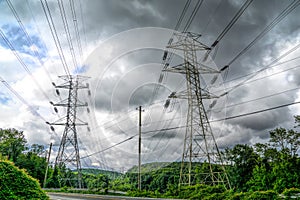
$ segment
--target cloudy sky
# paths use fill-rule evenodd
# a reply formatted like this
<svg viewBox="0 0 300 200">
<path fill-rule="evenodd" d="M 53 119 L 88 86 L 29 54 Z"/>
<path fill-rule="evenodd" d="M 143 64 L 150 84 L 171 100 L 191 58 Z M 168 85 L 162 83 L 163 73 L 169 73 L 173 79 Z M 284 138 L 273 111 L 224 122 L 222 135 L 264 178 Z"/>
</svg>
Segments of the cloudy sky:
<svg viewBox="0 0 300 200">
<path fill-rule="evenodd" d="M 48 101 L 57 102 L 66 98 L 66 91 L 61 90 L 58 96 L 52 82 L 58 85 L 64 82 L 58 76 L 66 74 L 65 65 L 71 74 L 91 77 L 84 83 L 89 83 L 90 96 L 87 90 L 79 91 L 80 101 L 89 103 L 89 113 L 86 108 L 78 109 L 78 118 L 89 123 L 90 131 L 85 127 L 78 128 L 79 144 L 83 167 L 90 166 L 120 170 L 127 169 L 137 164 L 137 138 L 138 112 L 135 108 L 142 105 L 144 110 L 142 114 L 143 128 L 143 163 L 158 161 L 173 161 L 180 160 L 183 144 L 184 128 L 175 129 L 168 131 L 154 131 L 156 130 L 185 125 L 187 102 L 179 99 L 172 99 L 168 108 L 164 107 L 168 94 L 185 90 L 185 80 L 182 75 L 174 73 L 162 73 L 162 57 L 186 2 L 185 0 L 91 0 L 55 1 L 17 0 L 0 0 L 0 26 L 1 30 L 0 47 L 0 75 L 2 83 L 0 87 L 0 127 L 22 130 L 30 144 L 37 143 L 48 146 L 50 141 L 54 142 L 53 160 L 56 155 L 63 128 L 56 126 L 54 133 L 44 121 L 53 122 L 66 115 L 66 111 L 58 106 L 58 114 Z M 201 80 L 204 87 L 218 96 L 229 90 L 227 95 L 217 99 L 216 104 L 208 113 L 220 149 L 239 143 L 253 144 L 265 141 L 268 137 L 268 131 L 280 126 L 288 128 L 293 128 L 293 116 L 300 113 L 300 108 L 298 104 L 270 111 L 229 120 L 217 120 L 229 117 L 300 101 L 299 61 L 300 27 L 298 20 L 300 16 L 300 9 L 296 4 L 284 15 L 279 15 L 294 1 L 272 0 L 254 0 L 222 39 L 206 61 L 207 65 L 218 70 L 229 64 L 229 70 L 218 75 L 215 83 L 211 84 L 212 75 L 202 75 Z M 204 0 L 186 30 L 201 35 L 198 41 L 210 47 L 246 1 L 242 0 Z M 199 1 L 191 0 L 178 30 L 183 31 Z M 169 65 L 173 66 L 183 62 L 181 51 L 175 51 Z M 273 22 L 273 26 L 254 42 L 252 46 L 234 60 L 233 59 Z M 47 19 L 53 22 L 52 30 L 58 36 L 53 38 Z M 203 103 L 207 109 L 214 100 L 207 100 Z M 198 52 L 198 61 L 203 62 L 203 52 Z M 128 138 L 132 138 L 117 146 L 109 148 Z M 65 60 L 64 65 L 61 58 L 63 54 Z M 158 82 L 161 73 L 164 77 Z M 61 49 L 56 47 L 59 42 Z M 159 88 L 155 94 L 155 88 Z"/>
</svg>

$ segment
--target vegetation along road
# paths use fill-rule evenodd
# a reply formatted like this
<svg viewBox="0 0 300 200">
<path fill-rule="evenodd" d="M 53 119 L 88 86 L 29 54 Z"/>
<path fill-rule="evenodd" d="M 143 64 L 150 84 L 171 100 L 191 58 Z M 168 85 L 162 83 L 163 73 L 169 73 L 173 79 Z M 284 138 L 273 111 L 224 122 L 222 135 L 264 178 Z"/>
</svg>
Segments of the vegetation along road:
<svg viewBox="0 0 300 200">
<path fill-rule="evenodd" d="M 115 196 L 98 195 L 86 194 L 67 193 L 54 193 L 51 192 L 47 193 L 51 200 L 97 200 L 95 199 L 100 200 L 128 200 L 126 199 L 135 200 L 152 200 L 155 198 L 150 198 L 134 197 Z M 154 199 L 158 200 L 157 199 L 157 198 Z M 165 200 L 167 200 L 166 198 Z"/>
</svg>

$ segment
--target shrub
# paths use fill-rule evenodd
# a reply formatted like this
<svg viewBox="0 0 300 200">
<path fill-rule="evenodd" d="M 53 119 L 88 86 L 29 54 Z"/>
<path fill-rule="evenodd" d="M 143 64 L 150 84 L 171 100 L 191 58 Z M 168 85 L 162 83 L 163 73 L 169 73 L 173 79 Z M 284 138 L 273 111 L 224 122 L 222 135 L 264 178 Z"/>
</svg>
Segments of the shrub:
<svg viewBox="0 0 300 200">
<path fill-rule="evenodd" d="M 281 194 L 284 195 L 285 197 L 298 196 L 299 200 L 300 198 L 300 189 L 296 188 L 292 188 L 288 189 L 285 189 L 283 193 Z"/>
<path fill-rule="evenodd" d="M 45 192 L 42 190 L 37 180 L 28 175 L 25 171 L 18 168 L 12 163 L 8 161 L 0 161 L 0 199 L 15 199 L 19 200 L 26 199 L 40 199 L 42 200 L 49 199 Z"/>
<path fill-rule="evenodd" d="M 249 193 L 249 196 L 245 198 L 248 200 L 273 200 L 278 199 L 278 195 L 275 191 L 271 190 L 267 190 L 269 191 L 256 191 L 252 193 Z"/>
</svg>

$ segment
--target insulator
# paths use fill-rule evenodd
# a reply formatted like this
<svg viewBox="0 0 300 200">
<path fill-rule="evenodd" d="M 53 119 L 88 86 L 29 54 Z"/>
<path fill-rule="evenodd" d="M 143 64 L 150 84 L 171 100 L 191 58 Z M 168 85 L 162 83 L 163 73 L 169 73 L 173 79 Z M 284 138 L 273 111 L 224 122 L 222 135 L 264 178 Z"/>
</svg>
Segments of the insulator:
<svg viewBox="0 0 300 200">
<path fill-rule="evenodd" d="M 91 92 L 92 91 L 88 90 L 88 95 L 91 96 Z"/>
<path fill-rule="evenodd" d="M 48 102 L 52 105 L 54 104 L 52 101 Z"/>
<path fill-rule="evenodd" d="M 218 43 L 220 41 L 216 40 L 211 46 L 211 47 L 215 47 Z"/>
<path fill-rule="evenodd" d="M 88 132 L 90 132 L 90 127 L 87 127 Z"/>
<path fill-rule="evenodd" d="M 218 100 L 214 100 L 209 106 L 209 108 L 212 108 L 216 105 L 217 101 Z"/>
<path fill-rule="evenodd" d="M 176 92 L 172 92 L 169 96 L 169 98 L 175 98 L 176 96 Z"/>
<path fill-rule="evenodd" d="M 87 112 L 90 113 L 90 109 L 88 108 L 87 107 Z"/>
<path fill-rule="evenodd" d="M 164 51 L 163 60 L 166 60 L 168 52 L 169 51 Z"/>
<path fill-rule="evenodd" d="M 56 131 L 55 130 L 53 126 L 50 126 L 50 128 L 52 131 Z"/>
<path fill-rule="evenodd" d="M 88 104 L 89 103 L 85 102 L 84 106 L 88 106 Z"/>
<path fill-rule="evenodd" d="M 89 88 L 89 83 L 86 83 L 86 87 Z"/>
<path fill-rule="evenodd" d="M 56 85 L 53 81 L 52 84 L 55 88 L 56 86 Z"/>
<path fill-rule="evenodd" d="M 176 103 L 176 101 L 172 101 L 170 109 L 171 113 L 173 111 Z"/>
<path fill-rule="evenodd" d="M 218 77 L 218 75 L 215 75 L 210 82 L 210 84 L 214 84 L 216 81 Z"/>
<path fill-rule="evenodd" d="M 58 109 L 55 107 L 54 106 L 54 110 L 57 114 L 58 113 Z"/>
<path fill-rule="evenodd" d="M 163 79 L 164 75 L 165 74 L 160 74 L 159 81 L 157 82 L 161 83 Z"/>
<path fill-rule="evenodd" d="M 47 121 L 46 120 L 46 124 L 50 125 L 51 124 Z"/>
<path fill-rule="evenodd" d="M 164 67 L 165 70 L 170 64 L 168 63 L 166 63 Z"/>
<path fill-rule="evenodd" d="M 164 108 L 167 109 L 169 107 L 170 103 L 170 99 L 167 99 L 164 105 Z"/>
<path fill-rule="evenodd" d="M 60 93 L 58 89 L 57 90 L 56 88 L 56 93 L 59 97 Z"/>
<path fill-rule="evenodd" d="M 173 38 L 170 38 L 169 42 L 168 40 L 168 44 L 171 44 L 173 42 Z"/>
<path fill-rule="evenodd" d="M 227 65 L 223 67 L 220 71 L 224 71 L 225 69 L 229 68 L 229 65 Z"/>
</svg>

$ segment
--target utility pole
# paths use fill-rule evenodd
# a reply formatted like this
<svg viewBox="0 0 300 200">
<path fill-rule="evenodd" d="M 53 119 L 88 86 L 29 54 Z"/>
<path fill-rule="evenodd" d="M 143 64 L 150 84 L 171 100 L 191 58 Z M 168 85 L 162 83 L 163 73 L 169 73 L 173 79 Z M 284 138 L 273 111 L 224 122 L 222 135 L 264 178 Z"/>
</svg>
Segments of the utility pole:
<svg viewBox="0 0 300 200">
<path fill-rule="evenodd" d="M 48 123 L 49 125 L 60 125 L 65 127 L 60 144 L 57 156 L 55 162 L 55 166 L 62 167 L 75 167 L 77 171 L 77 187 L 80 188 L 82 187 L 82 182 L 81 165 L 79 152 L 77 126 L 86 126 L 89 124 L 77 118 L 77 112 L 79 107 L 88 107 L 87 103 L 81 102 L 78 97 L 78 90 L 83 89 L 88 89 L 88 84 L 84 84 L 82 83 L 88 79 L 88 77 L 76 75 L 67 75 L 58 77 L 64 80 L 64 84 L 56 85 L 53 83 L 56 89 L 56 93 L 59 94 L 58 89 L 66 89 L 68 92 L 68 97 L 65 99 L 55 104 L 50 102 L 54 107 L 55 112 L 57 112 L 56 106 L 66 107 L 67 111 L 66 115 L 53 123 Z M 62 177 L 66 180 L 70 181 L 70 177 Z M 51 130 L 55 129 L 51 126 Z"/>
<path fill-rule="evenodd" d="M 43 187 L 44 189 L 46 186 L 46 184 L 48 171 L 50 158 L 52 147 L 52 143 L 51 141 L 49 148 L 49 150 L 47 160 L 47 164 L 44 178 Z"/>
<path fill-rule="evenodd" d="M 142 124 L 141 119 L 142 115 L 141 114 L 143 110 L 142 111 L 142 106 L 140 106 L 136 109 L 139 111 L 139 132 L 138 147 L 138 189 L 141 190 L 141 130 Z"/>
<path fill-rule="evenodd" d="M 183 51 L 184 63 L 164 69 L 164 71 L 184 74 L 186 79 L 186 88 L 184 91 L 172 92 L 169 98 L 178 98 L 187 100 L 188 106 L 186 129 L 184 141 L 180 174 L 179 186 L 184 185 L 193 185 L 198 183 L 202 183 L 211 185 L 222 184 L 227 188 L 230 188 L 229 180 L 223 164 L 223 161 L 210 125 L 203 101 L 206 99 L 210 99 L 219 98 L 219 96 L 213 95 L 202 86 L 201 80 L 200 76 L 204 74 L 216 74 L 221 72 L 208 66 L 208 64 L 200 63 L 197 59 L 196 51 L 203 51 L 204 53 L 210 49 L 210 48 L 198 41 L 200 35 L 188 32 L 182 33 L 175 33 L 174 38 L 167 48 Z M 207 170 L 202 173 L 196 172 L 193 167 L 197 164 L 204 165 Z M 221 169 L 216 170 L 215 164 L 221 165 Z"/>
</svg>

